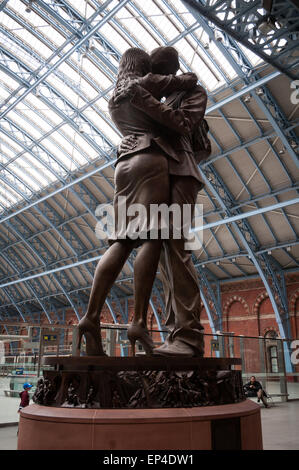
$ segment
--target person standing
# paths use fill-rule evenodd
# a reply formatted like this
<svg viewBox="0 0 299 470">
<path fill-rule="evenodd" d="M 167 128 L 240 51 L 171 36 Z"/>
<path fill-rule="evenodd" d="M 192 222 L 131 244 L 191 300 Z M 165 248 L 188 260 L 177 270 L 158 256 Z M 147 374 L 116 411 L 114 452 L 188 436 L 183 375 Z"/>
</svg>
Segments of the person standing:
<svg viewBox="0 0 299 470">
<path fill-rule="evenodd" d="M 30 399 L 29 390 L 34 386 L 29 383 L 25 382 L 23 386 L 23 391 L 19 393 L 19 395 L 21 399 L 18 410 L 19 413 L 20 411 L 20 410 L 28 406 L 29 406 Z"/>
</svg>

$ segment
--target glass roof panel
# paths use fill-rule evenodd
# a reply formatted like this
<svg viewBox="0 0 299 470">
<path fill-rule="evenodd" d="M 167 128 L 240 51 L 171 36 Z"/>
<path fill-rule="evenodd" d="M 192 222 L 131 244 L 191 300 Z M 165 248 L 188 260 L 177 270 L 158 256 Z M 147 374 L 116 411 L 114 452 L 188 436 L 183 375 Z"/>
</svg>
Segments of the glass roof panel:
<svg viewBox="0 0 299 470">
<path fill-rule="evenodd" d="M 20 86 L 19 85 L 18 82 L 14 80 L 11 76 L 1 70 L 0 71 L 0 84 L 1 96 L 5 97 L 6 100 L 10 94 L 16 89 Z"/>
<path fill-rule="evenodd" d="M 39 109 L 36 109 L 32 107 L 29 108 L 23 100 L 19 105 L 15 107 L 20 110 L 23 115 L 26 119 L 31 121 L 36 126 L 40 129 L 41 135 L 48 132 L 52 127 L 46 120 L 44 115 L 41 114 Z M 29 102 L 29 100 L 26 101 Z"/>
<path fill-rule="evenodd" d="M 47 91 L 49 90 L 44 87 L 39 87 L 40 96 L 41 98 L 37 97 L 32 93 L 26 97 L 26 103 L 30 103 L 30 107 L 34 107 L 39 113 L 35 115 L 35 119 L 40 123 L 40 116 L 42 116 L 42 122 L 41 127 L 48 125 L 51 127 L 58 125 L 62 122 L 62 118 L 42 100 L 42 96 L 47 97 Z"/>
<path fill-rule="evenodd" d="M 41 186 L 45 186 L 57 179 L 53 173 L 49 170 L 39 161 L 31 155 L 27 153 L 22 159 L 18 160 L 20 167 L 31 175 L 35 177 L 35 180 L 40 182 Z"/>
<path fill-rule="evenodd" d="M 119 3 L 115 0 L 105 6 L 105 11 L 96 13 L 105 0 L 76 1 L 72 0 L 44 1 L 53 14 L 43 8 L 43 2 L 33 2 L 31 13 L 26 12 L 27 1 L 9 0 L 0 13 L 0 62 L 2 66 L 0 72 L 0 112 L 5 114 L 0 120 L 0 160 L 12 173 L 5 173 L 5 177 L 25 194 L 38 190 L 56 180 L 55 173 L 61 177 L 96 159 L 100 159 L 119 143 L 120 135 L 111 121 L 108 110 L 108 101 L 111 91 L 105 93 L 115 82 L 119 56 L 129 47 L 137 46 L 149 51 L 156 47 L 170 43 L 178 50 L 181 61 L 181 72 L 192 70 L 197 74 L 201 82 L 211 93 L 236 78 L 235 70 L 200 25 L 190 34 L 185 34 L 186 28 L 196 24 L 196 20 L 180 0 L 132 0 L 99 29 L 92 39 L 86 57 L 82 55 L 85 45 L 76 50 L 64 61 L 65 54 L 83 37 L 83 35 Z M 261 63 L 260 59 L 247 49 L 239 46 L 254 67 Z M 36 80 L 51 68 L 51 72 L 38 86 L 34 86 Z M 22 98 L 29 84 L 33 86 L 31 93 Z M 14 194 L 9 200 L 12 204 L 22 196 Z M 14 108 L 6 114 L 5 110 L 11 104 Z M 28 147 L 32 148 L 33 156 L 27 152 Z M 93 14 L 95 19 L 89 24 L 89 19 Z M 14 106 L 14 101 L 19 97 L 20 101 Z M 54 64 L 61 59 L 59 67 Z M 39 155 L 42 161 L 36 161 Z M 36 140 L 41 144 L 35 145 Z"/>
<path fill-rule="evenodd" d="M 11 148 L 7 147 L 1 138 L 0 143 L 0 162 L 1 164 L 5 164 L 10 158 L 14 157 L 15 153 Z"/>
<path fill-rule="evenodd" d="M 121 21 L 130 33 L 130 36 L 146 50 L 149 51 L 159 46 L 160 44 L 153 36 L 155 35 L 151 32 L 150 34 L 145 27 L 145 21 L 139 17 L 138 18 L 134 17 L 123 20 Z M 112 27 L 108 24 L 101 28 L 101 32 L 118 50 L 118 42 L 119 36 Z M 133 43 L 129 44 L 120 52 L 124 52 L 128 47 L 137 46 Z"/>
<path fill-rule="evenodd" d="M 29 122 L 29 120 L 24 117 L 21 113 L 16 110 L 17 111 L 13 110 L 7 114 L 7 118 L 8 118 L 14 123 L 18 126 L 18 128 L 22 129 L 27 136 L 31 136 L 27 138 L 24 134 L 24 136 L 27 144 L 30 144 L 30 139 L 37 139 L 42 136 L 42 132 L 37 129 L 34 125 Z"/>
<path fill-rule="evenodd" d="M 74 141 L 75 139 L 76 145 L 78 145 L 82 150 L 82 157 L 84 154 L 86 159 L 92 158 L 91 157 L 91 155 L 95 154 L 95 149 L 83 138 L 81 134 L 77 132 L 74 128 L 67 124 L 65 124 L 61 129 L 68 139 L 70 141 Z M 84 160 L 85 164 L 86 160 Z"/>
<path fill-rule="evenodd" d="M 54 155 L 57 160 L 63 164 L 68 170 L 72 171 L 78 168 L 82 165 L 87 163 L 87 159 L 83 157 L 83 152 L 80 153 L 75 147 L 75 144 L 77 147 L 77 141 L 79 137 L 77 132 L 73 131 L 73 140 L 69 141 L 62 135 L 58 132 L 53 133 L 51 136 L 51 142 L 48 138 L 44 143 L 44 146 Z"/>
<path fill-rule="evenodd" d="M 14 152 L 14 156 L 15 155 L 22 151 L 22 147 L 19 145 L 13 140 L 3 132 L 1 132 L 0 135 L 0 139 L 3 143 L 6 146 L 4 147 L 10 149 Z M 3 131 L 5 127 L 7 128 L 9 123 L 1 122 L 1 127 Z"/>
<path fill-rule="evenodd" d="M 5 207 L 9 207 L 10 205 L 15 203 L 22 199 L 21 196 L 20 196 L 1 180 L 0 189 L 0 203 Z"/>
<path fill-rule="evenodd" d="M 9 169 L 12 171 L 29 187 L 31 191 L 35 191 L 39 190 L 43 187 L 42 186 L 36 177 L 33 171 L 32 173 L 29 164 L 25 158 L 19 158 L 17 161 L 9 165 Z"/>
<path fill-rule="evenodd" d="M 27 184 L 26 183 L 23 177 L 18 177 L 11 167 L 7 166 L 7 170 L 2 170 L 1 173 L 1 187 L 2 185 L 2 181 L 4 181 L 10 189 L 11 190 L 15 192 L 19 195 L 28 195 L 32 192 L 29 185 Z"/>
</svg>

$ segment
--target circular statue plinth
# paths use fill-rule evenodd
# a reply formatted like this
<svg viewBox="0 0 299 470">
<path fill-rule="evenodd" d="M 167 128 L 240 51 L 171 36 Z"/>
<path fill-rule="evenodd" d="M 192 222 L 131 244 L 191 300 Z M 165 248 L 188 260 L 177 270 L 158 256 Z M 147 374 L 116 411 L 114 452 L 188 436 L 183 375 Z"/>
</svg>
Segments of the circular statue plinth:
<svg viewBox="0 0 299 470">
<path fill-rule="evenodd" d="M 240 366 L 241 360 L 237 358 L 204 358 L 174 357 L 170 358 L 154 357 L 49 357 L 44 359 L 46 365 L 54 366 L 55 370 L 43 370 L 44 377 L 38 381 L 37 388 L 32 400 L 37 404 L 49 406 L 62 407 L 97 409 L 175 408 L 219 405 L 236 403 L 245 400 L 242 383 L 241 370 L 232 370 L 232 366 Z"/>
<path fill-rule="evenodd" d="M 262 438 L 260 412 L 260 407 L 248 399 L 239 403 L 224 405 L 202 407 L 163 409 L 95 409 L 61 408 L 42 406 L 34 404 L 21 410 L 18 439 L 18 450 L 227 450 L 258 450 L 262 449 Z"/>
<path fill-rule="evenodd" d="M 98 450 L 176 450 L 233 449 L 262 449 L 260 407 L 244 398 L 241 370 L 234 370 L 242 364 L 240 358 L 136 357 L 129 358 L 105 357 L 45 357 L 45 365 L 53 366 L 53 370 L 44 370 L 33 398 L 35 404 L 21 410 L 17 449 Z"/>
</svg>

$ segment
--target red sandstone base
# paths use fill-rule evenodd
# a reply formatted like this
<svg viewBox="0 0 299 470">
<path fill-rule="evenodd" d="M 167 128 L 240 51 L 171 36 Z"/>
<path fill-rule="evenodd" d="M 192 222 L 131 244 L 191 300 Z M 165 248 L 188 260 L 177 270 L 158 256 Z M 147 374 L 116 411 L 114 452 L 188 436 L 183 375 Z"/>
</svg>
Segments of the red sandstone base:
<svg viewBox="0 0 299 470">
<path fill-rule="evenodd" d="M 158 409 L 96 409 L 56 408 L 37 405 L 28 406 L 21 411 L 18 438 L 18 450 L 196 450 L 229 449 L 256 450 L 262 449 L 262 437 L 260 411 L 260 407 L 251 401 L 247 400 L 236 404 L 190 408 Z"/>
</svg>

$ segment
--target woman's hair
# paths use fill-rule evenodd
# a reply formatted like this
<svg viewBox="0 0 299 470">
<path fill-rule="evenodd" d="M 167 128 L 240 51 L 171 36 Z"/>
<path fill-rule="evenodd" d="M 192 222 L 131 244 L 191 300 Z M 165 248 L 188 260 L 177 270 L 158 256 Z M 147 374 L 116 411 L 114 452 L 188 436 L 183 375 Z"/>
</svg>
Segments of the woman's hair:
<svg viewBox="0 0 299 470">
<path fill-rule="evenodd" d="M 134 76 L 144 76 L 151 71 L 151 59 L 149 55 L 144 50 L 137 48 L 130 48 L 124 53 L 120 61 L 118 71 L 117 82 L 121 81 L 120 80 Z"/>
</svg>

